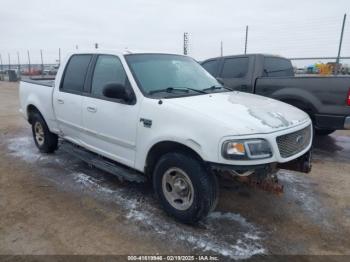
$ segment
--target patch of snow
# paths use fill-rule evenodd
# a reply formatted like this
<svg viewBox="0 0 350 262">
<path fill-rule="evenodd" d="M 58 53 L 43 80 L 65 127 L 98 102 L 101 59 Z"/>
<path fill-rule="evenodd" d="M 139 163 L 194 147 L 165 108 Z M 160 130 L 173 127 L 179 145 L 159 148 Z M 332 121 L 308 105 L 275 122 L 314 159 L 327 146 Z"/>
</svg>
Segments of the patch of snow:
<svg viewBox="0 0 350 262">
<path fill-rule="evenodd" d="M 317 212 L 321 207 L 320 203 L 313 195 L 309 185 L 310 183 L 303 175 L 296 173 L 285 171 L 281 171 L 278 175 L 279 180 L 285 183 L 288 183 L 288 186 L 286 188 L 286 194 L 290 193 L 294 199 L 298 200 L 304 209 L 310 212 Z"/>
<path fill-rule="evenodd" d="M 99 181 L 83 173 L 73 173 L 74 180 L 81 185 L 99 193 L 107 194 L 115 202 L 124 208 L 126 213 L 125 217 L 130 221 L 136 221 L 151 228 L 155 232 L 159 234 L 164 235 L 169 239 L 179 240 L 192 245 L 194 249 L 199 249 L 205 251 L 212 252 L 235 259 L 241 259 L 248 258 L 254 255 L 267 253 L 260 242 L 261 238 L 261 232 L 251 223 L 247 222 L 247 220 L 239 214 L 229 213 L 214 212 L 209 215 L 207 219 L 203 222 L 206 229 L 203 233 L 189 230 L 183 225 L 179 225 L 172 221 L 170 222 L 164 217 L 157 215 L 156 209 L 147 203 L 140 204 L 135 196 L 129 194 L 122 189 L 113 190 L 99 184 Z M 220 239 L 215 235 L 217 228 L 223 220 L 228 221 L 234 224 L 235 228 L 242 228 L 243 232 L 233 233 L 228 232 L 227 239 Z M 234 237 L 240 237 L 237 239 Z"/>
<path fill-rule="evenodd" d="M 261 232 L 251 223 L 239 214 L 215 212 L 211 213 L 205 221 L 201 222 L 205 229 L 196 229 L 177 223 L 173 220 L 159 214 L 159 209 L 149 201 L 140 202 L 139 199 L 141 194 L 134 191 L 126 190 L 122 188 L 112 189 L 103 184 L 103 180 L 95 178 L 77 170 L 73 165 L 66 166 L 63 160 L 56 155 L 52 156 L 46 156 L 41 154 L 37 149 L 32 138 L 27 136 L 8 139 L 7 144 L 11 156 L 22 158 L 25 162 L 32 163 L 45 159 L 62 166 L 68 173 L 65 178 L 72 178 L 76 185 L 85 190 L 92 193 L 106 198 L 114 202 L 119 206 L 124 209 L 125 216 L 129 221 L 133 221 L 141 224 L 147 227 L 152 231 L 167 239 L 178 241 L 191 246 L 194 249 L 210 252 L 236 259 L 241 259 L 248 258 L 254 255 L 267 253 L 261 242 Z M 64 181 L 63 185 L 67 185 Z M 234 231 L 230 231 L 231 227 Z"/>
<path fill-rule="evenodd" d="M 18 137 L 16 138 L 12 138 L 7 140 L 8 144 L 7 145 L 10 152 L 9 154 L 12 156 L 20 158 L 29 163 L 33 163 L 40 160 L 44 160 L 48 159 L 48 156 L 41 154 L 38 150 L 35 145 L 32 137 Z"/>
<path fill-rule="evenodd" d="M 289 183 L 299 183 L 303 182 L 302 180 L 303 176 L 304 175 L 296 172 L 292 172 L 287 170 L 280 170 L 278 173 L 278 179 L 281 181 Z"/>
<path fill-rule="evenodd" d="M 74 178 L 74 180 L 78 183 L 85 185 L 83 186 L 88 186 L 95 185 L 95 183 L 92 179 L 92 178 L 83 173 L 74 173 L 72 174 Z"/>
<path fill-rule="evenodd" d="M 208 217 L 209 219 L 213 219 L 228 220 L 237 222 L 245 226 L 246 227 L 250 227 L 250 228 L 254 227 L 252 224 L 247 222 L 246 219 L 239 214 L 231 213 L 232 212 L 227 213 L 217 212 L 212 212 Z"/>
<path fill-rule="evenodd" d="M 320 201 L 317 196 L 314 192 L 310 178 L 303 174 L 298 173 L 285 170 L 281 170 L 278 174 L 278 179 L 282 182 L 286 183 L 287 185 L 284 192 L 286 196 L 292 199 L 298 203 L 304 211 L 306 211 L 308 214 L 315 222 L 320 223 L 320 222 L 325 226 L 332 227 L 331 223 L 328 220 L 328 211 L 325 207 Z"/>
<path fill-rule="evenodd" d="M 255 234 L 247 233 L 246 234 L 245 232 L 244 237 L 248 239 L 257 240 L 261 239 L 261 237 Z"/>
</svg>

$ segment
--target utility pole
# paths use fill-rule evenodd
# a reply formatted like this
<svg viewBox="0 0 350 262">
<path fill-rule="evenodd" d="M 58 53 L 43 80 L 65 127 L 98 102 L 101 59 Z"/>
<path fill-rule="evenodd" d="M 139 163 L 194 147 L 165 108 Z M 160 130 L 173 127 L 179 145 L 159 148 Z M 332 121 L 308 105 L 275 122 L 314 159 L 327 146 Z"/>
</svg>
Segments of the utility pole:
<svg viewBox="0 0 350 262">
<path fill-rule="evenodd" d="M 41 75 L 43 75 L 44 71 L 43 55 L 42 50 L 41 49 L 40 51 L 41 59 Z"/>
<path fill-rule="evenodd" d="M 31 73 L 31 66 L 30 55 L 29 50 L 27 50 L 28 60 L 28 70 L 29 76 Z"/>
<path fill-rule="evenodd" d="M 188 54 L 188 32 L 186 32 L 184 33 L 183 46 L 183 54 L 186 55 Z"/>
<path fill-rule="evenodd" d="M 248 38 L 248 24 L 246 27 L 245 42 L 245 47 L 244 54 L 248 53 L 247 52 L 247 48 Z"/>
<path fill-rule="evenodd" d="M 335 74 L 338 74 L 339 69 L 340 65 L 339 63 L 340 59 L 341 50 L 343 38 L 343 35 L 345 26 L 346 18 L 346 14 L 344 14 L 342 26 L 341 32 L 339 45 L 337 59 L 336 58 L 336 63 Z"/>
<path fill-rule="evenodd" d="M 20 57 L 19 52 L 17 52 L 18 66 L 18 76 L 20 76 L 21 72 Z"/>
<path fill-rule="evenodd" d="M 0 55 L 0 59 L 1 71 L 3 71 L 3 63 L 1 53 Z"/>
<path fill-rule="evenodd" d="M 1 53 L 0 55 L 0 67 L 1 65 L 0 70 L 1 70 L 0 73 L 0 81 L 4 79 L 2 78 L 4 73 L 3 70 L 3 63 Z"/>
<path fill-rule="evenodd" d="M 61 50 L 59 47 L 59 53 L 58 62 L 58 66 L 60 66 L 61 60 Z"/>
<path fill-rule="evenodd" d="M 220 44 L 220 55 L 223 56 L 223 41 L 221 41 Z"/>
<path fill-rule="evenodd" d="M 11 68 L 11 64 L 10 53 L 8 53 L 8 67 L 9 71 Z"/>
</svg>

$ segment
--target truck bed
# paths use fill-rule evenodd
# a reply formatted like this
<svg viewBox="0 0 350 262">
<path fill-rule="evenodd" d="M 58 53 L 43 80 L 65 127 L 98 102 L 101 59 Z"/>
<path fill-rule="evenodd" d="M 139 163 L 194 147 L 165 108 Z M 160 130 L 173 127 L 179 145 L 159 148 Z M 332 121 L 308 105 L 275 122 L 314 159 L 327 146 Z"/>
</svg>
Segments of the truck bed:
<svg viewBox="0 0 350 262">
<path fill-rule="evenodd" d="M 21 80 L 20 84 L 19 93 L 21 108 L 20 110 L 25 118 L 28 119 L 28 110 L 30 110 L 30 106 L 34 105 L 43 116 L 46 121 L 48 126 L 51 131 L 57 132 L 57 122 L 53 111 L 52 100 L 54 81 L 54 79 L 44 78 L 26 78 Z"/>
<path fill-rule="evenodd" d="M 340 76 L 341 77 L 329 76 L 320 76 L 316 77 L 304 76 L 299 76 L 297 77 L 261 77 L 257 78 L 255 86 L 255 93 L 261 95 L 270 97 L 284 101 L 290 102 L 295 101 L 301 105 L 305 105 L 303 109 L 314 113 L 312 113 L 316 126 L 321 128 L 338 129 L 343 129 L 344 125 L 345 117 L 350 116 L 350 106 L 347 105 L 347 97 L 350 87 L 350 77 Z"/>
<path fill-rule="evenodd" d="M 350 108 L 346 103 L 347 94 L 350 87 L 350 77 L 341 77 L 327 76 L 317 77 L 302 76 L 298 77 L 265 77 L 257 79 L 255 87 L 255 93 L 266 96 L 279 98 L 279 96 L 286 95 L 294 95 L 303 98 L 316 107 L 318 113 L 323 114 L 346 115 L 350 115 Z"/>
<path fill-rule="evenodd" d="M 24 78 L 20 81 L 25 82 L 40 85 L 48 86 L 53 87 L 55 79 L 56 78 L 49 77 L 51 78 L 37 77 L 32 77 L 28 78 Z"/>
</svg>

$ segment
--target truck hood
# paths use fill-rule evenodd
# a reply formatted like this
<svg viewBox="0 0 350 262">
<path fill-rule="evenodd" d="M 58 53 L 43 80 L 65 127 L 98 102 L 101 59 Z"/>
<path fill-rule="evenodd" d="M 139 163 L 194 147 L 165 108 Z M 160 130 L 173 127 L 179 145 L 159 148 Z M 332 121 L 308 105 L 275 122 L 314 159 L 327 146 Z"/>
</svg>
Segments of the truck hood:
<svg viewBox="0 0 350 262">
<path fill-rule="evenodd" d="M 187 97 L 169 99 L 168 102 L 176 106 L 183 107 L 187 111 L 203 114 L 207 120 L 206 124 L 216 129 L 219 125 L 223 125 L 234 132 L 238 135 L 244 135 L 260 133 L 269 133 L 289 128 L 303 123 L 309 119 L 308 115 L 302 111 L 290 105 L 276 100 L 261 96 L 236 91 L 232 92 L 227 92 L 217 93 Z"/>
</svg>

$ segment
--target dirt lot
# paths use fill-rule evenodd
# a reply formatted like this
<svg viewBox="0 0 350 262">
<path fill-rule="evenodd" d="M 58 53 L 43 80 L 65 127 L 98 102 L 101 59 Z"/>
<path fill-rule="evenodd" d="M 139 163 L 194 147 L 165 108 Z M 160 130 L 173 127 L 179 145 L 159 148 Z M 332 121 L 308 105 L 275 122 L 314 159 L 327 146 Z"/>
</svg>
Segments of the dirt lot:
<svg viewBox="0 0 350 262">
<path fill-rule="evenodd" d="M 53 155 L 40 155 L 32 140 L 30 126 L 19 116 L 18 84 L 0 82 L 0 254 L 211 254 L 229 258 L 248 258 L 257 254 L 350 254 L 350 131 L 341 131 L 327 137 L 317 137 L 313 169 L 312 173 L 307 175 L 288 171 L 280 171 L 279 177 L 285 187 L 285 193 L 279 196 L 244 187 L 238 187 L 234 184 L 222 186 L 220 200 L 216 211 L 196 227 L 187 226 L 174 222 L 172 218 L 167 217 L 153 197 L 151 189 L 147 186 L 130 183 L 121 183 L 113 177 L 96 169 L 91 169 L 85 164 L 59 150 Z"/>
</svg>

